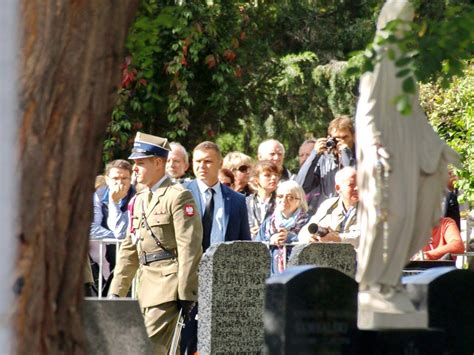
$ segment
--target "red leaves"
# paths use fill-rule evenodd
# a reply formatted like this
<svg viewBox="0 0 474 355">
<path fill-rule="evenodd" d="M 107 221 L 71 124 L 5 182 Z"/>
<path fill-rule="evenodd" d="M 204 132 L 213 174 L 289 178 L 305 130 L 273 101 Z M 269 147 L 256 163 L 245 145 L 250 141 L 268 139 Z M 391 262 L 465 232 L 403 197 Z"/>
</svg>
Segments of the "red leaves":
<svg viewBox="0 0 474 355">
<path fill-rule="evenodd" d="M 217 64 L 217 60 L 216 57 L 213 55 L 211 54 L 207 56 L 206 55 L 205 62 L 209 69 L 215 68 Z"/>
<path fill-rule="evenodd" d="M 239 66 L 235 69 L 234 73 L 235 77 L 240 78 L 242 77 L 243 73 L 243 69 Z"/>
<path fill-rule="evenodd" d="M 230 62 L 234 61 L 236 57 L 236 53 L 232 50 L 230 49 L 228 49 L 224 51 L 223 56 L 226 60 Z"/>
<path fill-rule="evenodd" d="M 128 70 L 128 66 L 127 68 L 123 70 L 122 75 L 122 79 L 121 86 L 124 88 L 126 88 L 135 80 L 137 72 L 134 68 L 130 71 Z"/>
<path fill-rule="evenodd" d="M 122 69 L 122 79 L 121 84 L 122 88 L 126 88 L 135 80 L 137 73 L 138 72 L 134 69 L 130 69 L 130 67 L 132 60 L 131 56 L 127 56 L 124 62 L 121 67 Z"/>
</svg>

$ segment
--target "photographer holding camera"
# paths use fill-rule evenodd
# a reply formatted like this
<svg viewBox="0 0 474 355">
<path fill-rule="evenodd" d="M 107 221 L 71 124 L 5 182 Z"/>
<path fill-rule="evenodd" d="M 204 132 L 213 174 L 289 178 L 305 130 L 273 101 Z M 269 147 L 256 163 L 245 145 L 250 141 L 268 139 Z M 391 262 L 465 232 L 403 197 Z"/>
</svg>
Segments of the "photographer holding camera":
<svg viewBox="0 0 474 355">
<path fill-rule="evenodd" d="M 328 198 L 336 196 L 335 185 L 335 173 L 346 166 L 356 166 L 355 151 L 355 132 L 352 120 L 349 116 L 339 116 L 331 121 L 328 128 L 328 137 L 318 139 L 311 154 L 307 159 L 301 168 L 295 180 L 303 187 L 309 207 L 308 214 L 314 214 L 319 206 Z"/>
</svg>

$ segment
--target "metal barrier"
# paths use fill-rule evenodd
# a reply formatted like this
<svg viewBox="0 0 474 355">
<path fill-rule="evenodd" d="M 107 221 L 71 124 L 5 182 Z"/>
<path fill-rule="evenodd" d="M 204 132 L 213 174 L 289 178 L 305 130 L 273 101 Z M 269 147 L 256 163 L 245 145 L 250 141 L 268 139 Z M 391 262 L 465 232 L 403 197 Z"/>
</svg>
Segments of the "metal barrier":
<svg viewBox="0 0 474 355">
<path fill-rule="evenodd" d="M 115 244 L 116 251 L 115 258 L 116 264 L 118 260 L 120 246 L 123 240 L 118 240 L 114 238 L 106 238 L 104 239 L 89 239 L 90 247 L 92 243 L 93 244 L 99 244 L 99 254 L 98 261 L 99 269 L 98 286 L 97 284 L 98 290 L 98 294 L 97 299 L 103 299 L 102 292 L 104 286 L 103 282 L 104 268 L 104 264 L 106 249 L 106 245 L 111 244 Z M 131 291 L 131 299 L 136 299 L 137 278 L 135 277 L 132 282 Z"/>
<path fill-rule="evenodd" d="M 271 274 L 279 273 L 285 270 L 287 266 L 287 262 L 291 253 L 292 248 L 296 245 L 301 243 L 295 242 L 297 243 L 285 243 L 278 245 L 272 244 L 269 242 L 262 242 L 266 245 L 270 252 L 271 258 Z M 274 252 L 278 251 L 282 262 L 281 265 L 281 269 L 278 270 L 278 264 L 276 271 L 274 267 L 275 259 Z"/>
</svg>

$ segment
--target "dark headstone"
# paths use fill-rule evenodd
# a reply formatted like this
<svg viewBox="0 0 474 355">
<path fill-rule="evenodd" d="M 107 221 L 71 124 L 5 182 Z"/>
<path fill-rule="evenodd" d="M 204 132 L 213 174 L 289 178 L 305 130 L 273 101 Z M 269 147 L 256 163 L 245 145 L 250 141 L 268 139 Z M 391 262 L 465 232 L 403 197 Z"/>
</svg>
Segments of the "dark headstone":
<svg viewBox="0 0 474 355">
<path fill-rule="evenodd" d="M 314 265 L 320 267 L 329 267 L 340 271 L 353 278 L 355 278 L 356 266 L 356 253 L 353 246 L 348 243 L 312 243 L 308 244 L 301 244 L 294 246 L 288 262 L 288 266 L 305 265 Z"/>
<path fill-rule="evenodd" d="M 415 304 L 419 309 L 428 311 L 428 322 L 430 327 L 443 329 L 446 333 L 446 341 L 449 354 L 474 354 L 474 271 L 468 270 L 459 270 L 448 267 L 431 269 L 414 276 L 405 277 L 403 281 L 411 297 Z"/>
<path fill-rule="evenodd" d="M 270 256 L 267 248 L 263 243 L 251 242 L 230 242 L 212 245 L 203 256 L 199 270 L 198 354 L 257 354 L 262 352 L 264 340 L 263 335 L 263 318 L 265 282 L 270 272 Z"/>
<path fill-rule="evenodd" d="M 357 340 L 354 344 L 353 349 L 357 349 L 357 354 L 362 355 L 418 355 L 441 355 L 445 354 L 445 335 L 442 330 L 430 329 L 411 329 L 409 330 L 361 330 L 358 335 Z"/>
<path fill-rule="evenodd" d="M 152 345 L 147 335 L 141 311 L 137 301 L 133 300 L 96 300 L 86 299 L 84 308 L 86 339 L 86 347 L 88 355 L 95 355 L 114 354 L 118 355 L 141 354 L 153 354 Z"/>
<path fill-rule="evenodd" d="M 274 276 L 267 280 L 264 320 L 265 330 L 265 354 L 349 354 L 353 353 L 351 342 L 357 331 L 357 297 L 358 287 L 354 279 L 339 271 L 333 269 L 310 266 L 297 266 L 286 269 L 283 273 Z"/>
</svg>

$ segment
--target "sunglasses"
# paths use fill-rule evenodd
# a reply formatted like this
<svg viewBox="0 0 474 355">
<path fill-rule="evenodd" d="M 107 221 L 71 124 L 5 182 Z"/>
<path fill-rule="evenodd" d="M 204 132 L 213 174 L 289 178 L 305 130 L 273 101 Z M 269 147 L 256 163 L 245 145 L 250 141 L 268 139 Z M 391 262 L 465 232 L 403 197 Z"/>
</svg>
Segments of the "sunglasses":
<svg viewBox="0 0 474 355">
<path fill-rule="evenodd" d="M 242 173 L 244 173 L 248 172 L 248 171 L 250 167 L 246 165 L 242 165 L 240 166 L 236 169 L 234 170 L 237 170 Z"/>
</svg>

